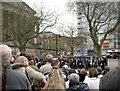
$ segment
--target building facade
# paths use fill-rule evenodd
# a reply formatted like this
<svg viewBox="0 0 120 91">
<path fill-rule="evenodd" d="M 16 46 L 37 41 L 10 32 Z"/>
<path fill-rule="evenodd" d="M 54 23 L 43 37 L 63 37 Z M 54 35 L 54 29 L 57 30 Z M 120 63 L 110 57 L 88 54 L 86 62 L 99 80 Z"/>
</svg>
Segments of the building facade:
<svg viewBox="0 0 120 91">
<path fill-rule="evenodd" d="M 16 51 L 16 53 L 20 51 L 19 50 L 17 47 L 13 47 L 13 46 L 17 46 L 15 44 L 14 42 L 15 42 L 17 41 L 15 41 L 17 37 L 18 39 L 18 36 L 25 37 L 23 36 L 25 35 L 23 30 L 24 27 L 24 30 L 29 30 L 28 29 L 27 23 L 28 25 L 32 18 L 33 20 L 34 18 L 34 14 L 35 16 L 36 12 L 24 2 L 20 1 L 22 2 L 3 2 L 5 1 L 1 2 L 2 14 L 2 38 L 1 42 L 2 44 L 6 44 L 10 46 L 14 48 L 12 49 Z M 32 31 L 31 31 L 33 35 L 34 31 L 34 27 Z M 23 32 L 24 35 L 23 35 L 19 35 L 22 34 Z M 15 34 L 14 35 L 14 36 L 11 35 Z M 14 40 L 14 41 L 13 43 L 13 38 Z M 19 41 L 21 41 L 20 39 Z M 32 39 L 31 41 L 33 41 Z M 28 43 L 27 45 L 29 45 Z"/>
<path fill-rule="evenodd" d="M 77 20 L 78 24 L 77 22 L 77 28 L 80 32 L 82 35 L 80 36 L 84 39 L 83 46 L 81 49 L 80 47 L 76 50 L 75 54 L 76 52 L 76 55 L 82 55 L 80 56 L 87 55 L 87 51 L 90 50 L 94 50 L 94 45 L 92 40 L 90 36 L 89 35 L 89 26 L 86 18 L 84 14 L 83 16 L 80 11 L 79 13 L 79 7 L 80 9 L 79 5 L 76 4 L 77 12 Z M 77 2 L 78 2 L 78 1 L 77 0 Z"/>
<path fill-rule="evenodd" d="M 67 47 L 66 37 L 67 38 L 69 37 L 59 35 L 49 31 L 47 31 L 42 33 L 37 37 L 39 38 L 35 39 L 37 43 L 38 43 L 40 48 L 44 48 L 50 50 L 55 50 L 51 53 L 54 55 L 58 55 L 58 56 L 62 55 L 63 56 L 67 55 L 67 53 L 69 49 L 69 47 Z"/>
</svg>

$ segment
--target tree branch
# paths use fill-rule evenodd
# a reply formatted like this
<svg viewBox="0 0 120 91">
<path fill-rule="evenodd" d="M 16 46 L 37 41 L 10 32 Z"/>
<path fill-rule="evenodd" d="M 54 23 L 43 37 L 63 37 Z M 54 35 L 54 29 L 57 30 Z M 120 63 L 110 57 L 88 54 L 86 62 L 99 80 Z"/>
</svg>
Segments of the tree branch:
<svg viewBox="0 0 120 91">
<path fill-rule="evenodd" d="M 108 30 L 107 31 L 104 36 L 100 41 L 100 45 L 102 46 L 102 44 L 106 38 L 108 34 L 114 31 L 115 31 L 115 30 L 120 23 L 120 17 L 119 15 L 118 20 L 114 27 Z"/>
</svg>

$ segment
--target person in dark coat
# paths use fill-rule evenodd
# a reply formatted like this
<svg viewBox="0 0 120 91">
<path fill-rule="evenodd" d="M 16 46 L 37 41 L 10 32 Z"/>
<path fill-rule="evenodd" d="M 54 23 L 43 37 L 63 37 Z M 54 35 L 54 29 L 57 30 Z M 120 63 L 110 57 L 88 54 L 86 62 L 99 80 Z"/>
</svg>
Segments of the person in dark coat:
<svg viewBox="0 0 120 91">
<path fill-rule="evenodd" d="M 99 89 L 101 89 L 98 91 L 120 91 L 120 69 L 116 69 L 111 71 L 110 71 L 101 78 L 100 81 Z"/>
<path fill-rule="evenodd" d="M 6 69 L 6 77 L 7 75 L 6 81 L 7 79 L 6 83 L 7 81 L 6 86 L 6 90 L 17 90 L 15 91 L 20 90 L 31 90 L 31 87 L 29 82 L 26 76 L 22 74 L 21 73 L 16 71 L 12 69 L 10 62 L 10 58 L 12 55 L 11 56 L 12 51 L 11 48 L 6 45 L 0 45 L 0 56 L 2 65 L 4 65 Z"/>
<path fill-rule="evenodd" d="M 79 69 L 81 68 L 82 63 L 81 58 L 78 58 L 78 60 L 77 64 Z"/>
<path fill-rule="evenodd" d="M 82 89 L 79 84 L 79 75 L 75 73 L 73 73 L 69 75 L 68 78 L 70 82 L 69 83 L 69 89 L 68 87 L 67 91 L 82 91 Z"/>
<path fill-rule="evenodd" d="M 68 87 L 67 91 L 89 91 L 89 88 L 87 84 L 79 81 L 80 78 L 78 74 L 77 73 L 73 73 L 69 75 L 68 78 L 70 82 L 69 83 L 69 89 Z"/>
<path fill-rule="evenodd" d="M 108 66 L 105 66 L 104 71 L 103 70 L 102 75 L 104 75 L 111 70 L 110 69 Z"/>
<path fill-rule="evenodd" d="M 104 57 L 103 56 L 104 63 L 105 61 L 105 66 L 109 65 L 108 64 L 108 60 Z"/>
<path fill-rule="evenodd" d="M 100 58 L 100 63 L 99 64 L 102 69 L 103 71 L 106 64 L 106 62 L 103 57 L 101 60 Z"/>
<path fill-rule="evenodd" d="M 73 68 L 76 69 L 77 69 L 77 60 L 75 56 L 73 59 Z"/>
<path fill-rule="evenodd" d="M 96 68 L 97 66 L 97 61 L 96 57 L 92 57 L 94 58 L 91 60 L 91 66 Z"/>
<path fill-rule="evenodd" d="M 79 78 L 80 82 L 83 82 L 84 81 L 87 74 L 87 72 L 83 67 L 78 74 L 80 78 L 80 80 Z"/>
</svg>

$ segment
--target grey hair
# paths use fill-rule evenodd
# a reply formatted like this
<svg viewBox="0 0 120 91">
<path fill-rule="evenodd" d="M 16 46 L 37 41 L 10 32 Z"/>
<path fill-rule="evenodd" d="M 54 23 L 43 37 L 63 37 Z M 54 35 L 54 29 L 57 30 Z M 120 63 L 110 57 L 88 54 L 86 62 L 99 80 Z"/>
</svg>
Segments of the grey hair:
<svg viewBox="0 0 120 91">
<path fill-rule="evenodd" d="M 3 60 L 1 61 L 10 60 L 10 58 L 12 55 L 12 49 L 6 45 L 2 44 L 1 46 L 0 44 L 0 58 Z"/>
<path fill-rule="evenodd" d="M 53 56 L 50 54 L 49 53 L 46 57 L 46 61 L 49 62 L 51 62 L 53 60 Z"/>
</svg>

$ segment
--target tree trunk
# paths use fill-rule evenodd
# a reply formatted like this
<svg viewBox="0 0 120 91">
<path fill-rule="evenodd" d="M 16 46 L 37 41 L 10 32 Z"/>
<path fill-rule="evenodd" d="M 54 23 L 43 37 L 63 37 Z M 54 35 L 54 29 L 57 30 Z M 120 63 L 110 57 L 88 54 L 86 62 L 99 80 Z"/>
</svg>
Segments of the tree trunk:
<svg viewBox="0 0 120 91">
<path fill-rule="evenodd" d="M 102 58 L 102 53 L 101 49 L 102 47 L 98 42 L 98 36 L 97 38 L 96 34 L 92 34 L 91 37 L 93 41 L 95 48 L 97 57 L 100 58 Z"/>
<path fill-rule="evenodd" d="M 20 52 L 25 52 L 25 47 L 19 47 Z"/>
<path fill-rule="evenodd" d="M 75 49 L 71 48 L 70 56 L 74 56 L 74 50 Z"/>
<path fill-rule="evenodd" d="M 96 46 L 96 53 L 98 58 L 102 58 L 102 54 L 101 47 L 100 46 Z"/>
</svg>

